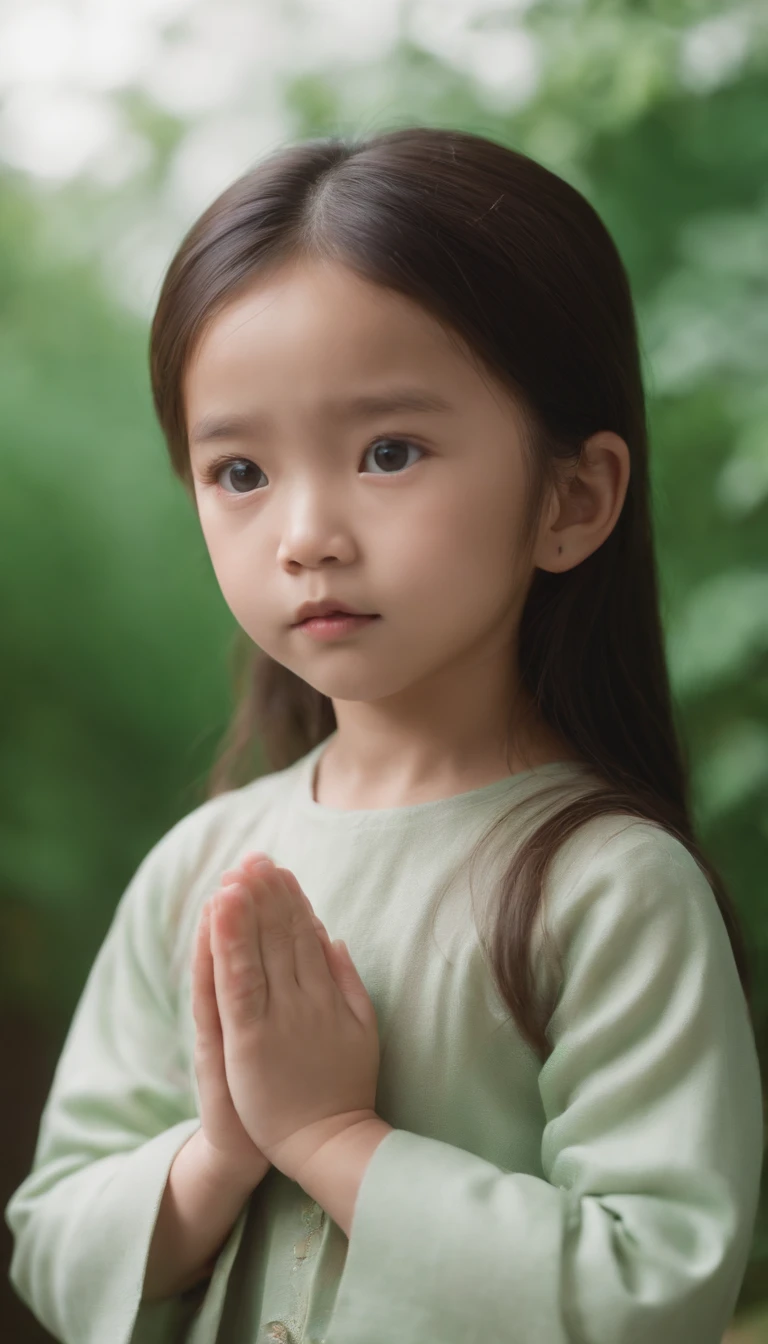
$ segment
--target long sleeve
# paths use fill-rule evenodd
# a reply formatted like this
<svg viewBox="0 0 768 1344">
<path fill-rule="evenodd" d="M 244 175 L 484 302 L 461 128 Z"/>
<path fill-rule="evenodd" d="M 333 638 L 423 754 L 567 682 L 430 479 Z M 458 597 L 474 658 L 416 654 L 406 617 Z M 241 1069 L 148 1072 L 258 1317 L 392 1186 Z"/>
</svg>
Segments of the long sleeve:
<svg viewBox="0 0 768 1344">
<path fill-rule="evenodd" d="M 625 832 L 589 849 L 586 861 L 569 868 L 553 863 L 554 887 L 547 888 L 548 926 L 564 957 L 548 1033 L 552 1049 L 537 1078 L 543 1115 L 540 1176 L 501 1169 L 471 1152 L 425 1135 L 394 1128 L 374 1151 L 359 1190 L 329 1337 L 333 1344 L 498 1344 L 718 1344 L 731 1317 L 749 1255 L 757 1207 L 763 1143 L 762 1097 L 754 1037 L 725 926 L 710 886 L 686 848 L 659 828 L 641 825 L 639 843 Z"/>
<path fill-rule="evenodd" d="M 181 1051 L 173 990 L 169 982 L 169 911 L 187 884 L 205 821 L 221 803 L 221 796 L 180 821 L 147 855 L 124 892 L 75 1010 L 42 1115 L 32 1169 L 6 1206 L 5 1217 L 15 1241 L 9 1277 L 16 1291 L 49 1331 L 65 1344 L 170 1344 L 189 1313 L 189 1300 L 181 1296 L 154 1303 L 140 1303 L 145 1265 L 159 1205 L 173 1158 L 200 1123 Z"/>
</svg>

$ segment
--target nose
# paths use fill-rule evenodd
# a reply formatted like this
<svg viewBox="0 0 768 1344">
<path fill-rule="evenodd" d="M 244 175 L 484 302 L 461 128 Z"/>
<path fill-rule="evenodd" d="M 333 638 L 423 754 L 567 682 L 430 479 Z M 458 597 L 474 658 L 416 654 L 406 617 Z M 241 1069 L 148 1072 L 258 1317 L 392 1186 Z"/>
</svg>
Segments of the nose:
<svg viewBox="0 0 768 1344">
<path fill-rule="evenodd" d="M 347 563 L 354 557 L 355 545 L 349 529 L 340 515 L 342 506 L 338 499 L 329 498 L 327 481 L 324 488 L 306 489 L 294 497 L 283 516 L 278 555 L 279 563 L 289 568 L 298 566 L 311 569 L 330 562 Z"/>
</svg>

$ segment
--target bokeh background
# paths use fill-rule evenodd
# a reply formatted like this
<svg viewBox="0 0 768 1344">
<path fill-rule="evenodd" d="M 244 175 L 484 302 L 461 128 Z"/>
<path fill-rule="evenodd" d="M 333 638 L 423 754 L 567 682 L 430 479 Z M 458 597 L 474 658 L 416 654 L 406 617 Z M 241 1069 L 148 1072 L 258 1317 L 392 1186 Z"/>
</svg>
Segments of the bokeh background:
<svg viewBox="0 0 768 1344">
<path fill-rule="evenodd" d="M 149 321 L 164 269 L 190 223 L 226 184 L 278 144 L 324 134 L 365 135 L 415 122 L 474 130 L 525 151 L 578 187 L 601 213 L 626 261 L 638 310 L 649 404 L 657 542 L 670 667 L 691 772 L 700 836 L 728 882 L 748 937 L 763 1077 L 768 1078 L 768 8 L 762 0 L 502 0 L 0 0 L 0 945 L 1 1077 L 0 1196 L 3 1206 L 30 1167 L 43 1102 L 75 1004 L 120 896 L 143 856 L 168 828 L 203 800 L 204 780 L 232 710 L 230 651 L 236 626 L 220 595 L 191 506 L 171 473 L 151 405 L 146 356 Z M 768 1341 L 768 1172 L 751 1257 L 728 1340 Z M 2 1224 L 0 1310 L 3 1339 L 24 1344 L 50 1339 L 6 1281 L 12 1240 Z"/>
</svg>

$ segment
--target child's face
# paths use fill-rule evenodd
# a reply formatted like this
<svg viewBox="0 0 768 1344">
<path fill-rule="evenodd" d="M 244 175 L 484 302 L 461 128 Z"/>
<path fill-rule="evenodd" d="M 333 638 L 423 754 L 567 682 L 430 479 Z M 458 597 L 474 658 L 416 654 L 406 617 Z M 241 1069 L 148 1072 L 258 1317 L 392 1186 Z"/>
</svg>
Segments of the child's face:
<svg viewBox="0 0 768 1344">
<path fill-rule="evenodd" d="M 460 665 L 467 675 L 487 659 L 506 659 L 534 568 L 521 564 L 520 539 L 526 501 L 521 425 L 512 402 L 448 337 L 438 323 L 405 297 L 380 289 L 333 263 L 301 263 L 257 283 L 217 316 L 191 359 L 185 383 L 185 404 L 196 500 L 205 539 L 225 601 L 254 643 L 325 695 L 338 700 L 382 700 L 430 683 L 443 670 Z M 319 643 L 294 625 L 300 604 L 328 596 L 380 617 L 340 639 Z M 422 389 L 451 405 L 448 411 L 403 410 L 345 416 L 337 407 L 354 397 L 396 388 Z M 204 418 L 237 416 L 261 422 L 206 443 L 195 431 Z M 218 484 L 203 481 L 205 466 L 224 453 L 238 460 L 218 471 Z"/>
</svg>

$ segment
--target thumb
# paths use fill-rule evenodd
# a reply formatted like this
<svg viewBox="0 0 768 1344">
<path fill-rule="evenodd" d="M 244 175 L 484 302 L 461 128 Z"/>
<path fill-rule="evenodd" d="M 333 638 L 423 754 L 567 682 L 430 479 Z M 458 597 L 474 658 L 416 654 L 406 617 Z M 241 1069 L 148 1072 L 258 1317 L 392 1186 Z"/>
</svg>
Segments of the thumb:
<svg viewBox="0 0 768 1344">
<path fill-rule="evenodd" d="M 334 955 L 343 977 L 349 979 L 351 970 L 357 978 L 357 972 L 348 950 L 346 943 L 340 939 L 335 939 L 332 944 Z"/>
<path fill-rule="evenodd" d="M 355 966 L 345 942 L 340 939 L 333 941 L 332 947 L 337 966 L 335 977 L 338 986 L 350 1007 L 361 1022 L 370 1024 L 371 1019 L 376 1020 L 373 1006 L 364 983 Z"/>
<path fill-rule="evenodd" d="M 319 939 L 323 947 L 330 972 L 341 990 L 343 980 L 348 971 L 348 953 L 346 959 L 341 950 L 341 940 L 331 941 L 325 927 L 317 916 L 313 916 L 313 921 Z"/>
<path fill-rule="evenodd" d="M 337 986 L 359 1018 L 363 1018 L 372 1011 L 372 1006 L 367 990 L 355 966 L 345 942 L 339 938 L 332 942 L 324 926 L 317 916 L 312 917 L 319 938 L 324 948 L 327 964 Z"/>
</svg>

